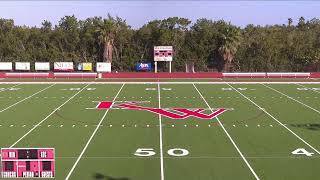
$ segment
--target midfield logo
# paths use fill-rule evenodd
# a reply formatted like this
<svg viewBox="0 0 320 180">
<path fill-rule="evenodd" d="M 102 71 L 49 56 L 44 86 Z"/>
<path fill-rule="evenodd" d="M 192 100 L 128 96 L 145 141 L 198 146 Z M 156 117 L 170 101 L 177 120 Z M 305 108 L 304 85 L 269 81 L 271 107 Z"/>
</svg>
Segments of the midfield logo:
<svg viewBox="0 0 320 180">
<path fill-rule="evenodd" d="M 158 108 L 146 107 L 135 105 L 142 102 L 136 102 L 138 101 L 122 102 L 103 101 L 99 101 L 98 104 L 95 109 L 122 109 L 135 110 L 139 110 L 151 112 L 157 114 L 173 119 L 184 119 L 190 117 L 196 117 L 196 118 L 209 120 L 212 119 L 228 110 L 224 108 L 220 108 L 214 109 L 215 111 L 210 114 L 205 114 L 202 112 L 208 109 L 202 108 L 191 109 L 185 108 L 170 108 L 172 109 L 164 108 Z"/>
</svg>

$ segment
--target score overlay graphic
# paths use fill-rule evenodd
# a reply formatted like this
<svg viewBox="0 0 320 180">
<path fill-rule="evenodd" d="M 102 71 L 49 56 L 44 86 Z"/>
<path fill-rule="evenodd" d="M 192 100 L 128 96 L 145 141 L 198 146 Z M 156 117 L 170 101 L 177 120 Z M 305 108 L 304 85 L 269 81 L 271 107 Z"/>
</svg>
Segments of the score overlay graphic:
<svg viewBox="0 0 320 180">
<path fill-rule="evenodd" d="M 55 172 L 55 152 L 54 148 L 1 148 L 1 175 L 0 177 L 5 178 L 54 178 Z"/>
</svg>

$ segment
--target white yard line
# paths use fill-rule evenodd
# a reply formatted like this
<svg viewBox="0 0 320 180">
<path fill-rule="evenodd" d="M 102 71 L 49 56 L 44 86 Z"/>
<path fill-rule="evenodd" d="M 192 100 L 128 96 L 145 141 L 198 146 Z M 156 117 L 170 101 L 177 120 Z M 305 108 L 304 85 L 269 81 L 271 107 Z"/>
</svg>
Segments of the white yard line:
<svg viewBox="0 0 320 180">
<path fill-rule="evenodd" d="M 273 88 L 264 84 L 261 84 L 264 86 L 284 96 L 304 106 L 318 113 L 319 115 L 320 113 L 320 111 L 300 101 L 295 99 L 292 97 Z"/>
<path fill-rule="evenodd" d="M 311 145 L 298 135 L 289 128 L 286 126 L 281 122 L 273 116 L 263 108 L 257 104 L 249 98 L 243 94 L 231 85 L 226 82 L 224 82 L 228 85 L 234 90 L 237 92 L 243 97 L 249 101 L 259 109 L 266 113 L 267 115 L 277 122 L 283 127 L 286 129 L 291 133 L 305 144 L 315 151 L 316 153 L 320 154 L 320 151 L 319 151 Z"/>
<path fill-rule="evenodd" d="M 159 118 L 159 131 L 160 135 L 159 133 L 160 139 L 159 138 L 160 142 L 160 166 L 161 176 L 161 180 L 164 180 L 164 169 L 163 152 L 163 148 L 162 131 L 162 121 L 160 113 L 158 116 Z M 161 108 L 161 95 L 160 91 L 161 91 L 159 82 L 158 84 L 158 108 Z"/>
<path fill-rule="evenodd" d="M 237 145 L 232 138 L 228 132 L 225 128 L 220 121 L 218 117 L 216 117 L 216 119 L 224 131 L 226 135 L 227 135 L 229 139 L 240 155 L 243 160 L 250 170 L 253 175 L 254 175 L 255 179 L 259 180 L 260 179 L 255 172 L 249 163 L 246 159 L 242 152 L 240 150 Z M 214 112 L 211 107 L 201 93 L 195 85 L 194 83 L 193 85 L 194 87 L 197 91 L 207 106 L 211 111 L 212 113 Z"/>
<path fill-rule="evenodd" d="M 17 84 L 8 88 L 3 88 L 5 89 L 0 90 L 0 92 L 6 91 L 6 89 L 8 89 L 16 87 L 22 84 L 18 84 L 14 83 Z"/>
<path fill-rule="evenodd" d="M 74 170 L 82 157 L 89 145 L 96 133 L 100 127 L 100 126 L 108 113 L 110 109 L 107 109 L 94 131 L 84 147 L 81 152 L 73 166 L 69 172 L 66 178 L 64 179 L 67 180 L 71 177 L 71 176 Z M 116 95 L 113 100 L 114 102 L 120 93 L 125 84 L 124 82 Z"/>
<path fill-rule="evenodd" d="M 41 91 L 38 91 L 35 93 L 17 102 L 1 110 L 0 109 L 0 113 L 1 113 L 9 109 L 14 106 L 15 106 L 20 103 L 28 99 L 29 99 L 34 96 L 42 92 L 55 85 L 56 84 L 53 84 L 45 88 L 40 90 Z"/>
<path fill-rule="evenodd" d="M 308 88 L 307 86 L 304 86 L 300 84 L 295 84 L 301 87 Z M 320 93 L 320 92 L 314 89 L 309 89 L 317 93 Z"/>
<path fill-rule="evenodd" d="M 18 84 L 16 83 L 23 84 L 90 84 L 125 84 L 150 84 L 194 84 L 224 84 L 226 83 L 222 81 L 214 82 L 191 82 L 193 81 L 185 82 L 141 82 L 138 81 L 134 82 L 128 82 L 124 81 L 114 82 L 96 82 L 98 81 L 93 82 L 89 81 L 83 82 L 51 82 L 47 81 L 45 82 L 0 82 L 0 84 Z M 297 81 L 293 82 L 268 82 L 258 81 L 256 82 L 227 82 L 230 84 L 262 84 L 260 83 L 269 84 L 298 84 L 296 83 L 303 84 L 320 84 L 320 82 L 301 82 Z"/>
<path fill-rule="evenodd" d="M 13 147 L 23 139 L 34 130 L 45 121 L 53 114 L 58 110 L 72 99 L 81 92 L 88 86 L 90 85 L 88 83 L 86 86 L 81 89 L 81 90 L 76 93 L 66 101 L 58 107 L 55 109 L 47 116 L 32 128 L 25 134 L 14 143 L 9 147 L 11 148 Z"/>
</svg>

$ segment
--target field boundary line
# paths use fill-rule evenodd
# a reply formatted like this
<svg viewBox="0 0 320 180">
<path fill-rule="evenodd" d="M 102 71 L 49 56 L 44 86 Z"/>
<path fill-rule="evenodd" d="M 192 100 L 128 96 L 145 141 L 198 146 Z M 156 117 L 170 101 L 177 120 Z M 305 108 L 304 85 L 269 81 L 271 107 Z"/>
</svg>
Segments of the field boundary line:
<svg viewBox="0 0 320 180">
<path fill-rule="evenodd" d="M 9 109 L 14 106 L 17 106 L 15 105 L 22 103 L 20 102 L 24 102 L 24 101 L 29 99 L 34 96 L 46 90 L 55 85 L 56 84 L 53 84 L 45 88 L 40 90 L 41 91 L 38 91 L 35 93 L 17 102 L 1 110 L 0 109 L 0 113 L 1 113 Z"/>
<path fill-rule="evenodd" d="M 110 109 L 107 109 L 106 111 L 100 120 L 97 126 L 92 134 L 84 147 L 81 152 L 76 161 L 69 172 L 66 178 L 64 179 L 67 180 L 71 177 L 71 176 L 74 170 L 81 159 L 83 155 L 88 147 L 93 138 L 100 127 L 100 126 L 108 113 Z M 114 102 L 118 96 L 123 88 L 125 84 L 124 82 L 118 92 L 113 99 Z"/>
<path fill-rule="evenodd" d="M 89 81 L 77 82 L 66 82 L 68 81 L 60 82 L 52 82 L 46 81 L 48 82 L 0 82 L 0 84 L 18 84 L 16 83 L 23 84 L 125 84 L 151 84 L 197 84 L 225 84 L 225 81 L 211 82 L 204 82 L 188 81 L 182 82 L 184 81 L 168 82 L 157 82 L 153 81 L 149 82 L 137 81 L 133 82 L 127 81 L 129 82 L 124 81 L 112 82 L 99 82 L 95 81 L 93 82 Z M 295 81 L 289 82 L 283 81 L 275 82 L 257 81 L 253 82 L 245 81 L 235 81 L 233 82 L 227 82 L 230 84 L 262 84 L 260 83 L 269 84 L 298 84 L 296 83 L 303 84 L 320 84 L 320 80 L 319 82 L 309 81 L 311 82 Z"/>
<path fill-rule="evenodd" d="M 168 156 L 170 157 L 163 157 L 166 159 L 240 159 L 243 157 L 237 156 L 201 156 L 181 157 L 172 157 Z M 285 156 L 248 156 L 245 158 L 250 159 L 308 159 L 312 158 L 315 159 L 319 159 L 320 157 L 320 156 L 305 157 Z M 86 157 L 82 157 L 82 159 L 134 159 L 149 160 L 147 159 L 142 157 L 124 156 L 84 156 Z M 64 156 L 60 157 L 54 157 L 57 159 L 75 159 L 78 157 L 67 156 Z M 153 156 L 148 158 L 152 159 L 156 159 L 161 158 L 157 156 Z"/>
<path fill-rule="evenodd" d="M 295 84 L 301 87 L 308 88 L 307 86 L 304 86 L 300 84 Z M 311 90 L 317 93 L 320 93 L 319 91 L 312 89 Z"/>
<path fill-rule="evenodd" d="M 15 82 L 16 85 L 9 87 L 10 88 L 8 89 L 16 87 L 22 84 L 16 84 Z M 5 89 L 0 90 L 0 92 L 2 92 L 6 91 L 7 90 L 4 90 L 9 88 L 3 88 Z"/>
<path fill-rule="evenodd" d="M 289 128 L 286 126 L 276 118 L 268 112 L 263 108 L 246 96 L 239 91 L 231 85 L 226 82 L 224 82 L 228 85 L 234 90 L 237 92 L 243 97 L 249 101 L 259 109 L 261 110 L 274 120 L 280 124 L 280 125 L 286 129 L 291 133 L 305 144 L 310 148 L 312 149 L 319 154 L 320 154 L 320 151 L 319 151 L 311 145 L 298 135 Z"/>
<path fill-rule="evenodd" d="M 162 119 L 160 114 L 158 114 L 159 122 L 159 132 L 160 140 L 159 138 L 160 144 L 160 164 L 161 176 L 161 180 L 164 180 L 164 169 L 163 152 L 163 147 L 162 130 Z M 161 92 L 160 85 L 158 82 L 158 108 L 162 109 L 161 108 L 161 95 L 160 90 Z"/>
<path fill-rule="evenodd" d="M 320 113 L 320 111 L 300 101 L 295 99 L 295 98 L 292 97 L 278 90 L 268 86 L 264 84 L 261 84 L 264 86 L 284 96 L 304 106 L 318 113 L 319 115 Z"/>
<path fill-rule="evenodd" d="M 42 120 L 32 128 L 25 134 L 9 147 L 10 148 L 12 148 L 13 147 L 23 139 L 35 129 L 45 121 L 53 114 L 58 110 L 72 99 L 81 92 L 87 87 L 91 84 L 87 84 L 86 86 L 81 89 L 81 90 L 76 93 L 62 104 L 56 108 L 48 115 Z"/>
<path fill-rule="evenodd" d="M 220 126 L 223 130 L 235 148 L 238 152 L 245 163 L 250 170 L 253 175 L 254 175 L 255 179 L 260 180 L 260 179 L 255 172 L 249 163 L 246 159 L 245 157 L 237 145 L 234 141 L 233 139 L 223 125 L 220 121 L 218 117 L 216 117 L 216 119 L 218 122 Z M 198 89 L 194 83 L 193 85 L 195 89 L 196 89 L 198 93 L 201 97 L 212 113 L 214 112 L 211 107 L 203 96 L 201 92 Z"/>
</svg>

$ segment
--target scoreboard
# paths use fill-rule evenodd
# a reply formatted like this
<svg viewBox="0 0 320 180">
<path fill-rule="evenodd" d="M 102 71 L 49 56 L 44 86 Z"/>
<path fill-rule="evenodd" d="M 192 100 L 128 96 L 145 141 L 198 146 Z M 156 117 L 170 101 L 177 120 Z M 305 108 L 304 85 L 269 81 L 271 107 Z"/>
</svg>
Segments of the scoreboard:
<svg viewBox="0 0 320 180">
<path fill-rule="evenodd" d="M 154 46 L 154 61 L 170 61 L 170 62 L 172 61 L 173 53 L 173 47 L 171 46 Z"/>
<path fill-rule="evenodd" d="M 55 172 L 55 153 L 54 148 L 1 148 L 1 177 L 4 178 L 54 178 Z"/>
</svg>

